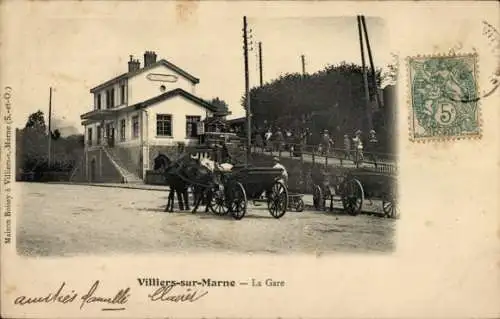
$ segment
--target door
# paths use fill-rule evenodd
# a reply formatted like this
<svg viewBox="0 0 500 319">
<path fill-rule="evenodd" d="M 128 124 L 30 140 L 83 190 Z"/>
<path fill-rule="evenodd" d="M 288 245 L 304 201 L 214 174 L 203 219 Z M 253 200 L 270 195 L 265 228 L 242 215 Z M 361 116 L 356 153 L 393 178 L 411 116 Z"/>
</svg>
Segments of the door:
<svg viewBox="0 0 500 319">
<path fill-rule="evenodd" d="M 113 125 L 111 124 L 107 124 L 106 131 L 106 133 L 108 141 L 108 145 L 109 147 L 113 147 L 114 145 L 114 132 L 115 130 Z"/>
</svg>

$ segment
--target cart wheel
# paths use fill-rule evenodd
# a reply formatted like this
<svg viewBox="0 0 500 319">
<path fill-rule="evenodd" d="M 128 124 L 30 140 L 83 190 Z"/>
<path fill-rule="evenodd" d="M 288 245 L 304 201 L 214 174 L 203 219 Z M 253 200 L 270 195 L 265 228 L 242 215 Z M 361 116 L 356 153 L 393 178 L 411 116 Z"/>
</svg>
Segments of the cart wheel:
<svg viewBox="0 0 500 319">
<path fill-rule="evenodd" d="M 361 211 L 364 198 L 364 193 L 363 188 L 360 182 L 356 179 L 350 179 L 343 184 L 341 194 L 342 202 L 344 210 L 350 215 L 354 216 L 358 215 Z"/>
<path fill-rule="evenodd" d="M 324 206 L 324 202 L 325 200 L 320 186 L 318 185 L 314 185 L 313 192 L 313 204 L 316 210 L 322 210 Z"/>
<path fill-rule="evenodd" d="M 302 212 L 303 211 L 305 206 L 304 202 L 302 198 L 300 198 L 297 203 L 296 207 L 296 211 L 298 212 Z"/>
<path fill-rule="evenodd" d="M 382 205 L 383 211 L 386 217 L 392 218 L 396 219 L 399 218 L 399 213 L 396 200 L 394 199 L 396 198 L 393 198 L 384 200 L 383 201 Z"/>
<path fill-rule="evenodd" d="M 228 204 L 230 213 L 231 212 L 234 219 L 239 220 L 243 218 L 246 213 L 247 207 L 247 199 L 245 190 L 241 183 L 238 182 L 231 185 L 228 198 L 229 198 Z"/>
<path fill-rule="evenodd" d="M 212 200 L 209 204 L 209 208 L 213 214 L 221 216 L 226 215 L 227 215 L 229 211 L 229 207 L 226 205 L 226 201 L 223 190 L 219 189 L 215 191 L 213 195 Z"/>
<path fill-rule="evenodd" d="M 288 191 L 285 185 L 281 181 L 277 181 L 273 186 L 269 195 L 268 202 L 268 209 L 270 213 L 273 217 L 278 219 L 282 217 L 286 212 L 288 205 Z"/>
<path fill-rule="evenodd" d="M 397 182 L 394 178 L 389 185 L 391 186 L 382 198 L 383 199 L 382 203 L 382 207 L 384 214 L 385 217 L 392 218 L 396 219 L 399 218 L 399 212 L 397 202 L 397 192 L 396 188 Z"/>
</svg>

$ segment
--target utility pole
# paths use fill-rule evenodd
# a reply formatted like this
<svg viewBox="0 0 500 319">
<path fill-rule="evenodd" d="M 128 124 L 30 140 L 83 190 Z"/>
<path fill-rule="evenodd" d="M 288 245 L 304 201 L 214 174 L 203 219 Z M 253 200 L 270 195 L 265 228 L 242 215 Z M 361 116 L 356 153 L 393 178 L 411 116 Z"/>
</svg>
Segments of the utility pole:
<svg viewBox="0 0 500 319">
<path fill-rule="evenodd" d="M 302 75 L 305 76 L 305 56 L 303 55 L 301 55 L 302 72 Z"/>
<path fill-rule="evenodd" d="M 247 144 L 246 161 L 247 166 L 251 156 L 251 116 L 250 103 L 249 84 L 249 80 L 248 57 L 248 44 L 247 27 L 248 29 L 247 22 L 247 18 L 245 15 L 243 18 L 243 31 L 244 47 L 243 45 L 244 52 L 245 74 L 245 98 L 246 106 L 245 104 L 247 127 Z"/>
<path fill-rule="evenodd" d="M 263 85 L 263 72 L 262 55 L 262 42 L 260 42 L 258 43 L 259 55 L 259 67 L 260 83 L 261 88 Z"/>
<path fill-rule="evenodd" d="M 372 120 L 372 114 L 368 84 L 367 73 L 365 62 L 364 49 L 363 40 L 363 36 L 361 28 L 361 16 L 358 15 L 357 17 L 360 46 L 362 64 L 363 76 L 365 92 L 366 109 L 367 115 L 368 128 L 370 131 L 373 127 Z"/>
<path fill-rule="evenodd" d="M 361 16 L 361 19 L 364 32 L 365 39 L 367 47 L 370 64 L 371 69 L 372 73 L 372 78 L 373 86 L 375 90 L 376 94 L 376 98 L 377 106 L 380 110 L 381 104 L 380 97 L 379 95 L 377 82 L 375 69 L 369 40 L 368 33 L 364 16 Z"/>
<path fill-rule="evenodd" d="M 50 87 L 49 100 L 49 104 L 48 123 L 48 164 L 50 168 L 51 162 L 51 146 L 52 136 L 51 125 L 52 107 L 51 108 L 52 100 L 52 87 Z"/>
</svg>

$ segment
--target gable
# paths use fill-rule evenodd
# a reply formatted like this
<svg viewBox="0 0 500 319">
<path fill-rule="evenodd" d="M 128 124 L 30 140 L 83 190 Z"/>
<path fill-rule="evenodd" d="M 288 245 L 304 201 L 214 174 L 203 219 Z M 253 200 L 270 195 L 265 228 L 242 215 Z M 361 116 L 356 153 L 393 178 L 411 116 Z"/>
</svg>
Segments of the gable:
<svg viewBox="0 0 500 319">
<path fill-rule="evenodd" d="M 163 83 L 168 84 L 169 83 L 173 85 L 180 82 L 187 82 L 193 84 L 192 78 L 188 77 L 177 69 L 172 67 L 168 64 L 162 63 L 158 63 L 135 75 L 133 77 L 140 75 L 148 80 L 153 82 L 157 82 L 159 85 Z"/>
<path fill-rule="evenodd" d="M 174 98 L 180 96 L 185 99 L 195 104 L 212 112 L 217 112 L 217 107 L 206 101 L 182 89 L 178 88 L 173 90 L 169 91 L 150 99 L 143 102 L 138 103 L 134 105 L 130 106 L 130 108 L 139 109 L 147 108 L 160 102 Z"/>
<path fill-rule="evenodd" d="M 193 84 L 197 84 L 199 83 L 199 79 L 193 76 L 184 70 L 180 68 L 174 64 L 164 59 L 162 59 L 157 62 L 158 63 L 166 67 L 176 73 L 182 76 L 193 83 Z"/>
<path fill-rule="evenodd" d="M 199 79 L 195 77 L 183 69 L 172 63 L 164 59 L 158 61 L 147 67 L 142 68 L 134 72 L 127 72 L 120 75 L 102 83 L 95 87 L 90 90 L 91 94 L 105 87 L 113 84 L 121 80 L 130 79 L 134 77 L 147 71 L 151 71 L 159 66 L 162 66 L 177 76 L 182 78 L 194 84 L 199 84 Z"/>
<path fill-rule="evenodd" d="M 148 113 L 153 114 L 172 114 L 175 118 L 178 116 L 184 117 L 189 115 L 194 116 L 200 116 L 203 118 L 210 115 L 212 112 L 204 107 L 180 95 L 178 95 L 168 99 L 162 100 L 147 107 Z"/>
</svg>

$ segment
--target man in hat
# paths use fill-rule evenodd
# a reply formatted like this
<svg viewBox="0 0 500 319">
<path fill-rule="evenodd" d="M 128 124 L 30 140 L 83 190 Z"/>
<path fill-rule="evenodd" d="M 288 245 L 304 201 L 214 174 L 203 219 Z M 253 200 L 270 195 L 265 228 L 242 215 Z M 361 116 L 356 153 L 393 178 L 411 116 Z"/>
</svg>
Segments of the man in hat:
<svg viewBox="0 0 500 319">
<path fill-rule="evenodd" d="M 274 135 L 275 145 L 275 150 L 279 152 L 280 152 L 283 150 L 284 142 L 285 141 L 284 136 L 280 128 L 278 127 Z"/>
<path fill-rule="evenodd" d="M 353 142 L 356 154 L 356 162 L 358 161 L 362 161 L 363 159 L 363 146 L 361 138 L 361 134 L 362 134 L 361 130 L 357 130 L 355 133 L 355 137 L 353 138 Z"/>
<path fill-rule="evenodd" d="M 369 133 L 368 147 L 367 148 L 368 155 L 371 159 L 376 167 L 377 167 L 377 160 L 376 156 L 378 140 L 376 135 L 376 131 L 372 129 Z"/>
<path fill-rule="evenodd" d="M 281 179 L 286 186 L 288 183 L 288 174 L 286 168 L 281 164 L 279 159 L 278 157 L 274 157 L 273 160 L 273 164 L 274 164 L 273 168 L 278 168 L 282 170 L 282 175 Z"/>
<path fill-rule="evenodd" d="M 329 133 L 327 129 L 325 129 L 323 133 L 321 141 L 321 145 L 322 153 L 325 155 L 329 154 L 330 150 L 330 147 L 333 147 L 334 143 L 332 139 L 330 137 Z"/>
</svg>

